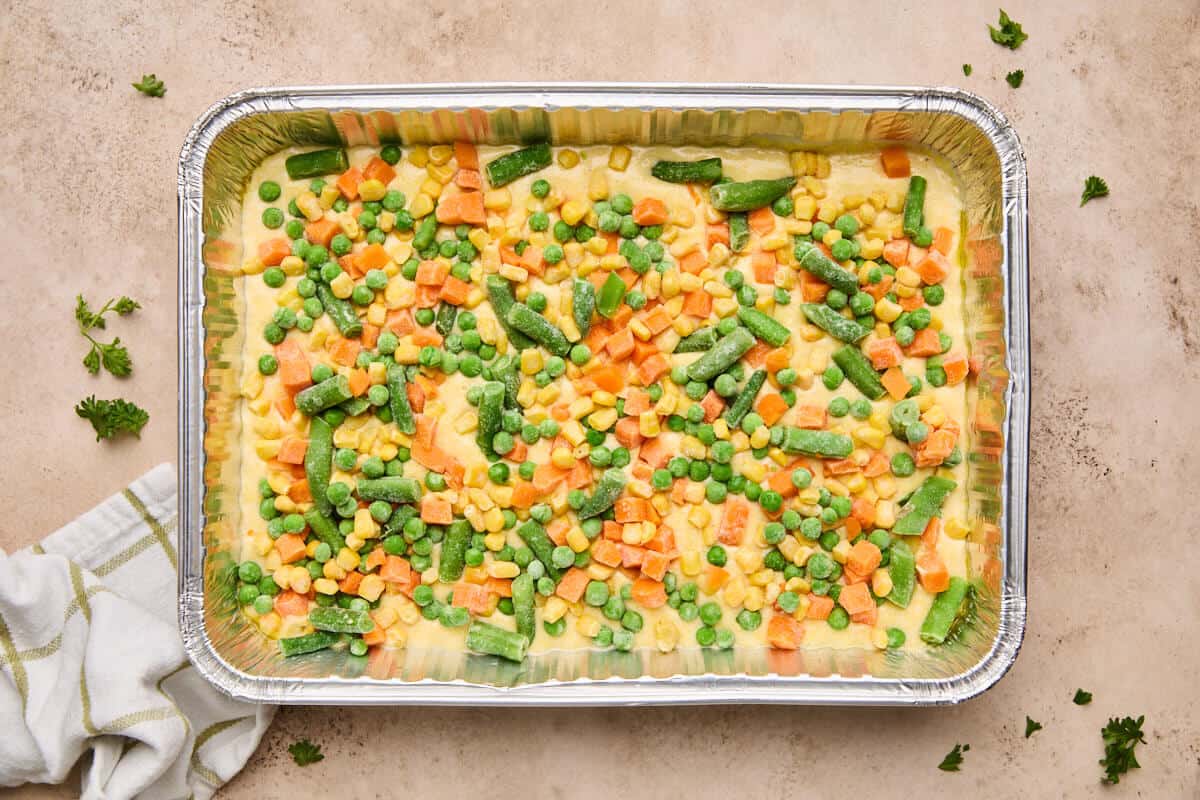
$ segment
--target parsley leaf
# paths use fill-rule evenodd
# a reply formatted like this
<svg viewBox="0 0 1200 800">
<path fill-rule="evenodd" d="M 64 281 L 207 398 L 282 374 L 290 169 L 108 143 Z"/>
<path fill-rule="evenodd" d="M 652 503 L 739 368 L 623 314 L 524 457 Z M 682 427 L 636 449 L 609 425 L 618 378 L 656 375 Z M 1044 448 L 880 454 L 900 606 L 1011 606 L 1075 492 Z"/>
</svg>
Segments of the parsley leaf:
<svg viewBox="0 0 1200 800">
<path fill-rule="evenodd" d="M 80 333 L 91 343 L 91 349 L 82 362 L 90 374 L 97 374 L 102 366 L 115 376 L 122 377 L 129 375 L 132 369 L 132 363 L 127 350 L 120 342 L 119 337 L 110 343 L 98 342 L 86 332 L 90 330 L 106 328 L 105 315 L 113 311 L 120 316 L 125 316 L 140 308 L 140 303 L 126 296 L 110 300 L 98 311 L 94 312 L 82 295 L 77 295 L 75 314 Z"/>
<path fill-rule="evenodd" d="M 964 63 L 962 66 L 962 69 L 964 76 L 971 76 L 973 69 L 972 65 L 968 63 Z"/>
<path fill-rule="evenodd" d="M 1024 75 L 1024 71 L 1019 69 L 1014 71 L 1007 73 L 1005 79 L 1010 86 L 1015 89 L 1020 87 L 1023 81 Z"/>
<path fill-rule="evenodd" d="M 963 761 L 963 753 L 970 751 L 970 745 L 961 745 L 956 743 L 954 747 L 944 758 L 938 766 L 938 769 L 949 772 L 958 772 Z"/>
<path fill-rule="evenodd" d="M 296 764 L 301 767 L 323 760 L 324 756 L 320 751 L 322 747 L 313 743 L 306 739 L 302 739 L 289 746 L 288 750 Z"/>
<path fill-rule="evenodd" d="M 988 25 L 991 40 L 996 43 L 1014 50 L 1018 48 L 1029 36 L 1023 32 L 1021 24 L 1011 19 L 1004 10 L 1000 8 L 999 29 Z"/>
<path fill-rule="evenodd" d="M 1074 704 L 1081 706 L 1090 704 L 1093 698 L 1093 694 L 1080 688 L 1075 691 L 1073 699 Z"/>
<path fill-rule="evenodd" d="M 100 343 L 93 346 L 99 348 L 102 363 L 105 369 L 115 376 L 120 377 L 128 376 L 132 369 L 132 363 L 127 350 L 121 343 L 119 337 L 109 344 Z"/>
<path fill-rule="evenodd" d="M 1097 176 L 1093 175 L 1086 178 L 1080 206 L 1084 205 L 1093 198 L 1109 196 L 1109 188 L 1105 180 Z"/>
<path fill-rule="evenodd" d="M 97 400 L 93 394 L 79 403 L 75 408 L 76 415 L 91 422 L 97 436 L 97 441 L 111 438 L 123 432 L 128 433 L 140 438 L 140 432 L 149 419 L 149 414 L 135 404 L 122 399 L 106 400 Z"/>
<path fill-rule="evenodd" d="M 1129 716 L 1121 719 L 1111 718 L 1101 732 L 1105 746 L 1105 757 L 1098 762 L 1105 768 L 1106 774 L 1101 782 L 1112 784 L 1119 783 L 1121 775 L 1133 768 L 1141 768 L 1135 757 L 1135 748 L 1138 743 L 1146 744 L 1141 726 L 1144 721 L 1144 715 L 1135 720 Z"/>
<path fill-rule="evenodd" d="M 1043 729 L 1042 724 L 1034 720 L 1027 715 L 1026 718 L 1025 737 L 1026 739 L 1030 738 L 1032 734 L 1039 730 Z"/>
<path fill-rule="evenodd" d="M 147 75 L 143 75 L 141 81 L 130 84 L 140 92 L 152 97 L 163 97 L 166 90 L 164 83 L 152 73 Z"/>
</svg>

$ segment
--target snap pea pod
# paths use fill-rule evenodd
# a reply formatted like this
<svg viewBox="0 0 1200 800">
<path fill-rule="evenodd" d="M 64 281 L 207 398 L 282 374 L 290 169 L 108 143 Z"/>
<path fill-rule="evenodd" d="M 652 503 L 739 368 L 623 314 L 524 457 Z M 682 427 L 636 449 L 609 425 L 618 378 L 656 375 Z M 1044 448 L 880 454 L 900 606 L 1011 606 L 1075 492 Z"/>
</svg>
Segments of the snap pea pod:
<svg viewBox="0 0 1200 800">
<path fill-rule="evenodd" d="M 296 394 L 294 398 L 295 406 L 307 416 L 314 417 L 321 411 L 347 401 L 353 397 L 348 378 L 344 375 L 338 374 L 305 389 Z"/>
<path fill-rule="evenodd" d="M 329 545 L 335 556 L 345 545 L 345 540 L 337 526 L 331 518 L 314 507 L 304 514 L 304 518 L 312 532 L 319 540 Z M 314 492 L 314 501 L 316 496 Z"/>
<path fill-rule="evenodd" d="M 915 561 L 913 553 L 906 543 L 896 538 L 889 547 L 890 557 L 888 568 L 893 587 L 886 599 L 901 608 L 906 608 L 912 597 L 915 585 Z"/>
<path fill-rule="evenodd" d="M 525 636 L 531 643 L 536 635 L 535 598 L 535 583 L 532 577 L 527 573 L 522 573 L 512 580 L 511 586 L 513 606 L 517 632 Z"/>
<path fill-rule="evenodd" d="M 345 172 L 349 167 L 347 155 L 343 149 L 323 149 L 292 155 L 285 160 L 285 169 L 289 177 L 294 180 Z"/>
<path fill-rule="evenodd" d="M 627 479 L 625 474 L 621 469 L 607 469 L 599 479 L 592 495 L 586 499 L 577 512 L 580 519 L 586 519 L 597 516 L 612 507 L 626 486 Z"/>
<path fill-rule="evenodd" d="M 904 535 L 919 535 L 923 533 L 930 520 L 939 514 L 946 499 L 957 485 L 956 481 L 932 475 L 925 478 L 923 482 L 902 506 L 900 515 L 892 529 L 894 533 Z"/>
<path fill-rule="evenodd" d="M 674 349 L 673 353 L 687 353 L 707 351 L 715 345 L 718 339 L 716 328 L 711 326 L 698 329 L 680 340 Z"/>
<path fill-rule="evenodd" d="M 730 407 L 725 412 L 723 416 L 725 420 L 731 428 L 739 425 L 742 420 L 752 407 L 759 392 L 765 383 L 768 375 L 766 369 L 760 369 L 752 373 Z"/>
<path fill-rule="evenodd" d="M 770 316 L 754 308 L 748 307 L 741 307 L 738 312 L 738 319 L 758 338 L 775 347 L 782 347 L 790 338 L 791 333 L 788 328 Z"/>
<path fill-rule="evenodd" d="M 714 157 L 693 161 L 676 161 L 660 160 L 652 166 L 651 173 L 654 177 L 667 182 L 678 183 L 705 183 L 719 180 L 722 176 L 722 159 Z"/>
<path fill-rule="evenodd" d="M 842 370 L 846 378 L 870 400 L 877 400 L 883 397 L 886 392 L 878 374 L 869 360 L 858 348 L 848 344 L 834 353 L 832 359 Z"/>
<path fill-rule="evenodd" d="M 434 242 L 438 226 L 436 215 L 432 212 L 425 217 L 421 221 L 417 226 L 412 242 L 413 251 L 419 253 L 429 248 Z"/>
<path fill-rule="evenodd" d="M 600 289 L 596 305 L 596 312 L 606 318 L 612 318 L 620 306 L 626 292 L 625 282 L 614 272 L 610 272 L 608 277 Z"/>
<path fill-rule="evenodd" d="M 591 319 L 596 307 L 596 295 L 594 286 L 590 281 L 577 279 L 573 282 L 572 293 L 572 313 L 575 324 L 581 336 L 586 336 L 590 329 Z"/>
<path fill-rule="evenodd" d="M 830 431 L 805 429 L 788 426 L 785 431 L 781 448 L 787 453 L 829 458 L 846 458 L 853 452 L 854 446 L 851 437 Z"/>
<path fill-rule="evenodd" d="M 553 565 L 552 556 L 555 545 L 541 525 L 534 521 L 530 520 L 517 529 L 517 534 L 530 549 L 545 568 L 546 575 L 556 582 L 561 578 L 562 574 L 561 570 Z"/>
<path fill-rule="evenodd" d="M 855 321 L 844 317 L 835 310 L 824 304 L 805 304 L 801 307 L 805 316 L 810 322 L 828 333 L 835 338 L 850 343 L 856 342 L 870 333 L 869 329 Z"/>
<path fill-rule="evenodd" d="M 495 436 L 501 429 L 506 396 L 506 389 L 504 384 L 498 381 L 490 381 L 483 384 L 477 415 L 478 417 L 476 443 L 487 458 L 496 456 L 492 443 Z"/>
<path fill-rule="evenodd" d="M 947 589 L 937 595 L 920 629 L 920 638 L 928 644 L 943 644 L 949 635 L 954 623 L 958 620 L 964 609 L 964 605 L 971 585 L 965 579 L 956 576 L 951 578 Z"/>
<path fill-rule="evenodd" d="M 755 343 L 755 336 L 744 327 L 738 327 L 720 339 L 715 345 L 687 367 L 687 377 L 693 381 L 706 382 L 714 378 L 737 362 Z"/>
<path fill-rule="evenodd" d="M 509 324 L 555 355 L 565 358 L 568 354 L 572 346 L 561 330 L 540 314 L 522 303 L 514 302 L 507 312 L 505 318 Z"/>
<path fill-rule="evenodd" d="M 464 520 L 456 520 L 448 526 L 441 548 L 441 553 L 438 574 L 441 581 L 449 583 L 457 580 L 462 576 L 465 560 L 465 555 L 473 532 L 469 523 Z"/>
<path fill-rule="evenodd" d="M 510 343 L 519 350 L 525 349 L 534 345 L 532 340 L 507 322 L 506 314 L 515 301 L 510 284 L 506 279 L 498 275 L 493 274 L 488 276 L 485 284 L 488 297 L 497 318 L 506 331 Z"/>
<path fill-rule="evenodd" d="M 924 177 L 914 174 L 910 179 L 903 210 L 902 225 L 904 234 L 910 238 L 915 237 L 923 225 L 924 220 L 923 207 L 927 183 Z"/>
<path fill-rule="evenodd" d="M 410 435 L 416 432 L 415 419 L 407 393 L 407 380 L 404 365 L 393 363 L 388 365 L 386 375 L 386 382 L 389 392 L 389 408 L 391 412 L 393 422 L 401 432 Z"/>
<path fill-rule="evenodd" d="M 315 629 L 338 633 L 367 633 L 374 629 L 374 622 L 367 611 L 359 611 L 333 606 L 323 607 L 319 606 L 312 609 L 309 613 L 309 621 Z"/>
<path fill-rule="evenodd" d="M 722 211 L 745 212 L 768 206 L 785 194 L 796 184 L 797 180 L 793 175 L 783 178 L 742 182 L 732 182 L 717 184 L 710 188 L 710 200 L 713 207 Z"/>
<path fill-rule="evenodd" d="M 345 412 L 346 416 L 357 416 L 365 412 L 371 405 L 370 400 L 364 395 L 359 397 L 354 397 L 340 404 L 338 408 Z"/>
<path fill-rule="evenodd" d="M 370 501 L 381 500 L 393 503 L 415 503 L 421 496 L 420 486 L 415 479 L 396 476 L 389 476 L 375 479 L 358 479 L 357 484 L 357 493 L 361 499 Z"/>
<path fill-rule="evenodd" d="M 801 241 L 796 244 L 794 253 L 801 267 L 825 283 L 849 296 L 854 294 L 858 287 L 858 277 L 842 267 L 831 259 L 819 248 L 808 242 Z"/>
<path fill-rule="evenodd" d="M 314 510 L 323 515 L 330 515 L 334 509 L 326 496 L 332 471 L 333 443 L 333 428 L 320 417 L 314 417 L 309 424 L 309 441 L 304 460 L 305 473 L 314 504 Z"/>
<path fill-rule="evenodd" d="M 412 505 L 403 504 L 396 507 L 383 527 L 383 533 L 385 537 L 396 534 L 401 532 L 408 521 L 418 515 L 415 509 Z"/>
<path fill-rule="evenodd" d="M 517 150 L 494 159 L 484 167 L 490 184 L 494 188 L 499 188 L 519 178 L 533 173 L 550 166 L 552 158 L 551 149 L 548 143 L 540 143 Z"/>
<path fill-rule="evenodd" d="M 328 648 L 337 642 L 339 637 L 335 634 L 323 631 L 316 631 L 305 635 L 279 639 L 278 643 L 281 654 L 285 657 L 307 654 Z"/>
<path fill-rule="evenodd" d="M 439 308 L 436 319 L 435 328 L 443 337 L 447 336 L 452 332 L 458 311 L 457 306 L 443 302 Z"/>
<path fill-rule="evenodd" d="M 730 232 L 730 248 L 733 252 L 738 253 L 744 251 L 749 242 L 750 236 L 750 232 L 747 215 L 744 213 L 733 213 L 728 216 L 728 221 Z"/>
<path fill-rule="evenodd" d="M 363 326 L 353 306 L 346 300 L 336 297 L 328 285 L 318 282 L 316 286 L 317 296 L 321 303 L 324 310 L 330 317 L 341 334 L 347 338 L 356 338 L 362 335 Z"/>
<path fill-rule="evenodd" d="M 466 636 L 466 647 L 474 652 L 501 657 L 519 663 L 524 659 L 529 643 L 528 639 L 523 634 L 507 630 L 491 624 L 476 620 L 471 623 Z"/>
</svg>

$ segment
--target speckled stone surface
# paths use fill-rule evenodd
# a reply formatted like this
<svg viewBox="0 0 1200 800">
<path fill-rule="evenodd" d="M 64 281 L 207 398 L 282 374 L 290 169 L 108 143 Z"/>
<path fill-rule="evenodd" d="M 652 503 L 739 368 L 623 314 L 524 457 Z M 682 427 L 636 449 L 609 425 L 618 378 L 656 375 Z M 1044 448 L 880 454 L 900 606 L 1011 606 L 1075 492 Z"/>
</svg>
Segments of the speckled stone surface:
<svg viewBox="0 0 1200 800">
<path fill-rule="evenodd" d="M 839 4 L 680 2 L 504 3 L 387 3 L 144 2 L 38 3 L 8 0 L 0 16 L 0 75 L 5 85 L 0 143 L 0 331 L 10 375 L 0 385 L 6 456 L 0 475 L 0 546 L 10 550 L 32 542 L 176 452 L 176 160 L 188 126 L 211 102 L 235 90 L 258 85 L 489 80 L 765 81 L 962 86 L 994 100 L 1013 121 L 1029 154 L 1033 371 L 1029 619 L 1024 648 L 1013 670 L 990 693 L 957 707 L 899 710 L 746 707 L 544 711 L 292 708 L 284 710 L 244 772 L 220 794 L 225 798 L 344 797 L 766 797 L 835 796 L 1188 798 L 1200 796 L 1200 698 L 1193 675 L 1200 650 L 1200 573 L 1195 560 L 1195 440 L 1200 428 L 1200 274 L 1196 260 L 1200 7 L 1195 0 L 1151 0 L 1141 3 L 1009 3 L 1031 38 L 1015 53 L 990 43 L 984 25 L 997 17 L 994 2 Z M 72 305 L 77 291 L 93 298 L 130 291 L 145 308 L 112 327 L 134 354 L 134 378 L 89 377 L 78 363 L 86 348 L 73 330 Z M 134 398 L 153 416 L 140 441 L 98 445 L 71 406 L 92 393 Z M 1148 734 L 1138 769 L 1115 787 L 1099 787 L 1100 729 L 1108 715 L 1144 714 Z M 301 735 L 323 744 L 326 760 L 302 770 L 292 765 L 285 746 Z M 169 86 L 164 100 L 144 98 L 128 86 L 144 71 L 156 72 Z M 1107 177 L 1113 196 L 1078 208 L 1083 179 L 1093 173 Z M 935 766 L 956 741 L 972 744 L 961 774 L 941 773 Z M 79 784 L 0 791 L 4 797 L 71 797 Z M 1088 708 L 1070 704 L 1077 685 L 1096 693 Z M 1027 741 L 1023 736 L 1026 713 L 1046 726 Z M 1003 76 L 1024 68 L 1025 85 L 1012 91 Z"/>
</svg>

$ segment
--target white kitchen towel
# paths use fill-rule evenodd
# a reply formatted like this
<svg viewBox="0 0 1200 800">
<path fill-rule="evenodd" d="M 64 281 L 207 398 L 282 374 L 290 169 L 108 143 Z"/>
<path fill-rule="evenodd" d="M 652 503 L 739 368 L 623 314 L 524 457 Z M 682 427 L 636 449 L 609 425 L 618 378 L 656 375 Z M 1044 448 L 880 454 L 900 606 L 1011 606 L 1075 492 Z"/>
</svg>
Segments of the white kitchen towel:
<svg viewBox="0 0 1200 800">
<path fill-rule="evenodd" d="M 91 751 L 83 770 L 83 798 L 207 798 L 239 771 L 256 748 L 274 714 L 274 707 L 234 702 L 207 683 L 186 660 L 177 626 L 177 487 L 174 467 L 165 463 L 34 546 L 7 556 L 0 550 L 0 786 L 63 781 L 75 762 Z"/>
</svg>

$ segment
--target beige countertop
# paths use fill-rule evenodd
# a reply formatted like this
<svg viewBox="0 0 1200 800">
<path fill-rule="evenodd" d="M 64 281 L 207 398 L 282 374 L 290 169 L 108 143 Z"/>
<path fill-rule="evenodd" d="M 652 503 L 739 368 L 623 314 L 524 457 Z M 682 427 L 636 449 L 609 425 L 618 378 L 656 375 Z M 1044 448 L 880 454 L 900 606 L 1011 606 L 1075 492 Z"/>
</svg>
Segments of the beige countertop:
<svg viewBox="0 0 1200 800">
<path fill-rule="evenodd" d="M 424 4 L 223 2 L 195 11 L 191 2 L 16 3 L 0 15 L 0 73 L 6 85 L 0 161 L 0 332 L 10 368 L 27 376 L 0 383 L 0 417 L 7 425 L 5 468 L 0 473 L 0 547 L 12 550 L 34 541 L 176 452 L 176 161 L 187 128 L 212 101 L 243 87 L 278 84 L 527 80 L 713 81 L 955 85 L 981 93 L 1007 112 L 1027 148 L 1030 175 L 1033 410 L 1029 529 L 1030 615 L 1023 650 L 1012 672 L 987 694 L 957 707 L 899 710 L 746 707 L 549 711 L 291 708 L 283 710 L 250 764 L 220 796 L 263 800 L 322 792 L 342 796 L 496 797 L 783 796 L 939 796 L 1180 798 L 1200 796 L 1200 694 L 1192 677 L 1200 650 L 1200 567 L 1185 555 L 1195 538 L 1194 444 L 1200 425 L 1200 277 L 1196 257 L 1200 9 L 1195 0 L 1155 0 L 1138 7 L 1102 2 L 1006 4 L 1031 37 L 1016 53 L 990 43 L 984 25 L 997 19 L 995 3 L 949 2 L 840 5 L 824 10 L 801 3 L 640 2 Z M 71 314 L 77 291 L 95 299 L 128 292 L 145 308 L 113 327 L 134 355 L 135 373 L 128 381 L 86 375 Z M 99 445 L 71 407 L 90 393 L 133 398 L 152 414 L 141 440 Z M 1100 788 L 1101 728 L 1108 715 L 1145 714 L 1148 743 L 1137 752 L 1142 766 L 1115 787 Z M 323 744 L 326 760 L 302 771 L 284 749 L 301 735 Z M 1092 173 L 1107 177 L 1113 196 L 1078 208 L 1083 179 Z M 941 773 L 935 765 L 956 741 L 972 745 L 961 774 Z M 128 86 L 146 70 L 166 80 L 166 98 L 146 99 Z M 73 785 L 2 792 L 3 797 L 69 797 Z M 1025 70 L 1024 86 L 1012 91 L 1003 76 L 1016 67 Z M 1088 708 L 1070 703 L 1080 685 L 1096 695 Z M 1024 739 L 1026 713 L 1046 727 Z"/>
</svg>

